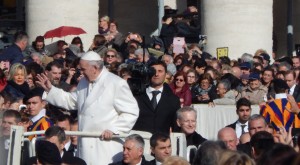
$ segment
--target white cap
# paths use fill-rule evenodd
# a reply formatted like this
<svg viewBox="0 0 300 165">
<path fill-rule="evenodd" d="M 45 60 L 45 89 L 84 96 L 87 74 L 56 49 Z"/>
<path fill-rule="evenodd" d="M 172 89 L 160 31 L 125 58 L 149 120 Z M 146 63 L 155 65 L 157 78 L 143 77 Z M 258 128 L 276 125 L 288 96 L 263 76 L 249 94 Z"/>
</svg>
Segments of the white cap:
<svg viewBox="0 0 300 165">
<path fill-rule="evenodd" d="M 93 61 L 99 61 L 103 59 L 101 58 L 100 55 L 93 51 L 88 51 L 88 52 L 84 54 L 81 58 L 82 60 Z"/>
</svg>

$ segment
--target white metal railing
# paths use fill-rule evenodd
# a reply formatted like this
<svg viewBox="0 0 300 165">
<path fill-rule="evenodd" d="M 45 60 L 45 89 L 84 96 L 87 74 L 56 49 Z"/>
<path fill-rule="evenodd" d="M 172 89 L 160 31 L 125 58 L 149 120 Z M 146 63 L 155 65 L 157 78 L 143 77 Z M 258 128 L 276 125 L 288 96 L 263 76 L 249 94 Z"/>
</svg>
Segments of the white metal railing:
<svg viewBox="0 0 300 165">
<path fill-rule="evenodd" d="M 21 126 L 12 126 L 11 130 L 10 143 L 8 158 L 7 165 L 20 165 L 21 155 L 21 148 L 24 144 L 24 141 L 28 141 L 28 140 L 27 136 L 36 135 L 42 135 L 46 132 L 44 131 L 24 132 L 24 128 Z M 172 155 L 175 155 L 187 158 L 186 141 L 185 135 L 182 133 L 171 133 L 170 136 L 172 148 Z M 137 134 L 141 135 L 144 139 L 145 143 L 144 155 L 147 160 L 150 160 L 154 158 L 151 156 L 150 145 L 150 138 L 152 135 L 151 133 L 147 132 L 140 131 L 136 131 L 132 130 L 129 134 L 123 134 L 115 135 L 113 136 L 113 140 L 124 142 L 124 138 L 131 134 Z M 89 132 L 69 131 L 65 131 L 66 135 L 70 135 L 77 136 L 93 138 L 97 138 L 101 137 L 99 132 Z M 35 138 L 30 144 L 29 148 L 29 152 L 30 156 L 34 156 L 35 154 Z"/>
</svg>

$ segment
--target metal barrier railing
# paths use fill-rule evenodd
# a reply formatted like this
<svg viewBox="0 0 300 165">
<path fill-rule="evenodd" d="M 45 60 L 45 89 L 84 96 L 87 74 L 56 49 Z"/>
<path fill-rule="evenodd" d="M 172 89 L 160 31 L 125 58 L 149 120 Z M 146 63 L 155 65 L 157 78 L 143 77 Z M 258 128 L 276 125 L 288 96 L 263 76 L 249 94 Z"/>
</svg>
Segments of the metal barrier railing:
<svg viewBox="0 0 300 165">
<path fill-rule="evenodd" d="M 25 140 L 26 141 L 30 141 L 25 137 L 33 135 L 42 135 L 46 132 L 44 131 L 24 132 L 24 128 L 21 126 L 12 126 L 11 128 L 10 145 L 9 149 L 7 165 L 20 165 L 21 155 L 21 148 L 23 145 Z M 186 158 L 187 154 L 186 145 L 186 139 L 184 134 L 180 133 L 172 133 L 170 134 L 172 149 L 172 155 L 177 155 Z M 125 134 L 113 135 L 113 140 L 117 140 L 119 141 L 131 134 L 137 134 L 141 135 L 144 139 L 145 141 L 145 145 L 144 154 L 148 154 L 148 158 L 149 158 L 152 157 L 150 151 L 150 138 L 152 134 L 148 132 L 139 131 L 135 131 L 131 130 L 129 134 Z M 100 137 L 100 133 L 96 132 L 89 132 L 69 131 L 65 131 L 66 135 L 78 136 L 85 137 L 94 138 L 98 138 Z M 29 153 L 31 153 L 31 156 L 35 155 L 35 140 L 34 140 L 30 142 Z"/>
</svg>

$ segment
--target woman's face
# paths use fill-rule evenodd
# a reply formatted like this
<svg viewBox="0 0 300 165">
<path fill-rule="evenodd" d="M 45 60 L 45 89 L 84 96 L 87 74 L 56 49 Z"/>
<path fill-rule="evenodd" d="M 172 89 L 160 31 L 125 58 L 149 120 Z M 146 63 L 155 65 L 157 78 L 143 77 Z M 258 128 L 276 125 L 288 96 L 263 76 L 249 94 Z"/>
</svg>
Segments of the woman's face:
<svg viewBox="0 0 300 165">
<path fill-rule="evenodd" d="M 25 82 L 25 78 L 24 71 L 20 69 L 17 69 L 13 77 L 13 80 L 16 84 L 21 85 Z"/>
<path fill-rule="evenodd" d="M 196 80 L 195 73 L 191 72 L 190 71 L 187 75 L 187 83 L 190 85 L 194 84 Z"/>
<path fill-rule="evenodd" d="M 108 26 L 108 22 L 103 18 L 101 18 L 99 24 L 100 27 L 103 28 L 107 27 Z"/>
<path fill-rule="evenodd" d="M 110 23 L 110 27 L 109 28 L 111 33 L 113 33 L 117 32 L 117 28 L 116 24 L 112 23 Z"/>
<path fill-rule="evenodd" d="M 175 64 L 177 66 L 181 65 L 182 63 L 182 59 L 178 59 Z"/>
<path fill-rule="evenodd" d="M 201 79 L 200 86 L 203 90 L 207 90 L 210 86 L 209 80 L 207 79 L 203 79 L 202 81 Z"/>
<path fill-rule="evenodd" d="M 106 55 L 106 59 L 105 59 L 108 64 L 110 64 L 117 61 L 117 59 L 115 53 L 111 51 L 108 51 Z"/>
<path fill-rule="evenodd" d="M 176 87 L 181 88 L 185 85 L 184 77 L 182 76 L 177 76 L 175 79 L 175 83 Z"/>
</svg>

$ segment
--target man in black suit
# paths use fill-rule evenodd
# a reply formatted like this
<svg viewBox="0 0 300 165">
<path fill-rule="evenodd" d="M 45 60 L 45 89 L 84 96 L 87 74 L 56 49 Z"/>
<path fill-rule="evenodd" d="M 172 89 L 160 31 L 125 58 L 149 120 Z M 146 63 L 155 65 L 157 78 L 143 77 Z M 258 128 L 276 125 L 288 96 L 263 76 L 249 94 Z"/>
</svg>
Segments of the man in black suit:
<svg viewBox="0 0 300 165">
<path fill-rule="evenodd" d="M 180 102 L 178 96 L 174 95 L 172 91 L 168 85 L 164 83 L 167 68 L 165 63 L 161 61 L 155 61 L 149 65 L 154 68 L 156 72 L 151 78 L 150 82 L 150 86 L 146 88 L 146 90 L 141 94 L 135 96 L 140 110 L 138 119 L 133 128 L 133 130 L 145 131 L 153 133 L 160 132 L 169 133 L 171 128 L 175 131 L 178 131 L 178 127 L 176 125 L 176 112 L 180 107 Z"/>
<path fill-rule="evenodd" d="M 64 130 L 58 126 L 52 126 L 47 129 L 45 133 L 45 137 L 46 141 L 48 141 L 56 145 L 60 153 L 61 157 L 63 163 L 68 164 L 86 165 L 85 161 L 80 158 L 74 156 L 73 153 L 69 152 L 67 152 L 64 150 L 66 137 Z M 30 165 L 34 164 L 38 161 L 36 161 L 36 157 L 31 157 L 28 163 L 26 164 Z"/>
<path fill-rule="evenodd" d="M 295 98 L 296 102 L 300 102 L 300 88 L 298 84 L 297 86 L 296 75 L 295 71 L 291 70 L 287 70 L 289 71 L 286 71 L 284 77 L 286 82 L 289 87 L 289 94 L 293 96 Z"/>
<path fill-rule="evenodd" d="M 55 125 L 60 127 L 65 131 L 71 131 L 71 123 L 73 119 L 72 118 L 70 115 L 62 114 L 58 116 L 56 120 Z M 73 154 L 75 157 L 75 152 L 76 146 L 71 143 L 71 139 L 70 136 L 66 136 L 66 142 L 65 140 L 64 150 L 65 152 L 69 152 Z"/>
<path fill-rule="evenodd" d="M 165 133 L 156 133 L 152 135 L 150 139 L 150 143 L 151 155 L 155 157 L 156 158 L 150 161 L 150 165 L 161 165 L 167 158 L 171 156 L 172 153 L 171 142 L 169 135 Z"/>
<path fill-rule="evenodd" d="M 1 126 L 1 133 L 2 137 L 0 137 L 0 165 L 5 165 L 7 164 L 8 152 L 10 144 L 10 136 L 11 126 L 14 125 L 20 125 L 21 123 L 21 116 L 18 111 L 12 110 L 6 110 L 3 114 L 3 116 Z"/>
<path fill-rule="evenodd" d="M 110 165 L 149 165 L 149 162 L 145 160 L 144 155 L 143 157 L 145 143 L 143 139 L 140 135 L 136 134 L 132 134 L 125 138 L 125 141 L 123 145 L 123 160 L 118 162 L 109 164 Z"/>
<path fill-rule="evenodd" d="M 249 100 L 245 98 L 242 98 L 238 100 L 236 104 L 236 112 L 238 116 L 238 120 L 235 122 L 231 124 L 226 126 L 226 127 L 230 127 L 234 129 L 238 138 L 243 134 L 247 132 L 248 132 L 248 120 L 250 117 L 252 109 L 251 108 L 251 104 Z"/>
</svg>

